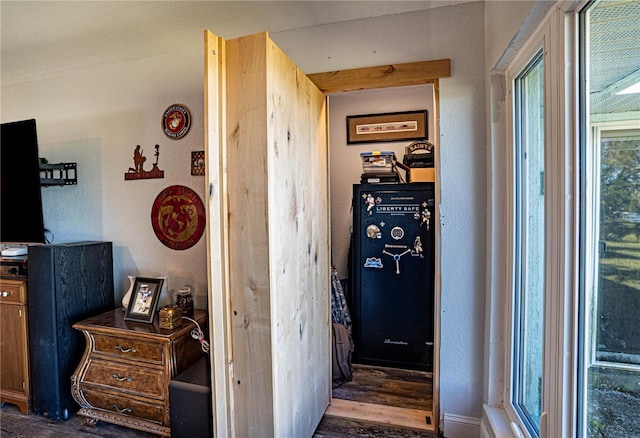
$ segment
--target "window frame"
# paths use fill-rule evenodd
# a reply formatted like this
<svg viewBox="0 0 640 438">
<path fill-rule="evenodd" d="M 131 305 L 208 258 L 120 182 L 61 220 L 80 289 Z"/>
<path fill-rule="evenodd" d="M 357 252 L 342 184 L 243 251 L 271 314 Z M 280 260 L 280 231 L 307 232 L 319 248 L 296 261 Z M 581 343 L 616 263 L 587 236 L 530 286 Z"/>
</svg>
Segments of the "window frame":
<svg viewBox="0 0 640 438">
<path fill-rule="evenodd" d="M 582 365 L 586 367 L 594 366 L 619 370 L 636 372 L 640 371 L 640 365 L 601 360 L 597 358 L 596 343 L 598 304 L 593 301 L 593 295 L 585 292 L 595 289 L 598 278 L 598 239 L 592 236 L 600 236 L 599 223 L 600 180 L 601 160 L 601 144 L 603 132 L 628 131 L 640 131 L 640 126 L 637 120 L 627 120 L 623 119 L 598 121 L 589 119 L 588 114 L 585 126 L 585 133 L 589 138 L 589 142 L 584 145 L 583 157 L 586 164 L 584 172 L 590 172 L 591 178 L 582 177 L 587 184 L 584 190 L 584 220 L 582 237 L 586 242 L 584 252 L 584 295 L 585 311 L 583 319 L 584 323 L 583 329 L 589 336 L 583 339 L 585 351 Z M 591 150 L 587 150 L 590 145 Z"/>
<path fill-rule="evenodd" d="M 512 305 L 509 289 L 513 284 L 511 247 L 513 248 L 511 215 L 513 186 L 509 166 L 513 161 L 509 95 L 504 91 L 509 85 L 507 74 L 524 50 L 535 42 L 543 28 L 548 25 L 548 78 L 553 85 L 546 116 L 551 124 L 549 152 L 550 167 L 545 170 L 549 209 L 547 237 L 550 243 L 549 274 L 547 284 L 549 295 L 546 304 L 545 355 L 543 380 L 543 412 L 540 429 L 540 437 L 584 437 L 587 405 L 582 358 L 593 361 L 592 345 L 585 341 L 585 318 L 592 317 L 586 313 L 583 279 L 586 269 L 594 263 L 585 264 L 585 255 L 593 261 L 597 255 L 588 249 L 593 248 L 595 235 L 585 244 L 585 229 L 593 230 L 593 212 L 589 216 L 589 228 L 583 227 L 583 209 L 594 207 L 585 201 L 584 186 L 594 190 L 594 166 L 599 166 L 599 157 L 585 158 L 582 148 L 594 136 L 594 125 L 601 125 L 609 119 L 590 119 L 589 103 L 582 100 L 589 67 L 583 63 L 581 49 L 587 35 L 582 19 L 595 0 L 557 1 L 546 11 L 546 18 L 534 7 L 510 47 L 492 71 L 491 85 L 492 99 L 492 116 L 499 115 L 502 125 L 492 125 L 492 149 L 490 156 L 497 162 L 489 164 L 490 171 L 499 176 L 491 178 L 489 206 L 493 208 L 488 229 L 491 234 L 490 263 L 500 262 L 500 267 L 490 269 L 490 305 L 487 315 L 491 324 L 501 311 L 507 313 L 498 331 L 489 326 L 488 384 L 501 380 L 502 400 L 492 390 L 487 390 L 483 421 L 491 437 L 531 436 L 522 426 L 510 402 L 511 357 Z M 506 102 L 504 111 L 500 110 L 501 97 Z M 492 360 L 496 352 L 500 353 L 499 361 Z M 637 119 L 638 111 L 628 117 Z M 532 32 L 534 22 L 539 26 Z M 504 229 L 510 230 L 505 238 Z M 500 200 L 508 201 L 498 206 Z"/>
<path fill-rule="evenodd" d="M 506 70 L 507 102 L 507 149 L 508 153 L 507 162 L 509 178 L 508 209 L 508 219 L 510 227 L 507 256 L 509 268 L 507 272 L 508 278 L 508 308 L 507 329 L 506 333 L 508 337 L 507 360 L 504 397 L 507 414 L 512 423 L 516 424 L 521 433 L 528 438 L 538 437 L 537 430 L 532 432 L 531 427 L 537 428 L 541 425 L 532 425 L 528 418 L 523 418 L 522 409 L 513 399 L 518 386 L 513 381 L 518 378 L 519 373 L 515 368 L 519 349 L 515 342 L 518 335 L 518 319 L 517 308 L 520 297 L 519 290 L 521 281 L 519 264 L 521 260 L 520 246 L 517 242 L 520 227 L 517 222 L 519 206 L 517 198 L 521 193 L 517 179 L 517 169 L 521 164 L 516 155 L 518 147 L 520 133 L 517 128 L 519 112 L 516 108 L 519 102 L 516 93 L 516 81 L 531 65 L 534 60 L 542 55 L 544 78 L 544 101 L 545 111 L 544 132 L 545 152 L 549 137 L 549 129 L 546 112 L 548 105 L 548 25 L 545 20 Z M 544 227 L 546 233 L 548 202 L 545 197 L 545 223 Z M 545 153 L 545 174 L 547 165 L 547 158 Z M 545 411 L 543 402 L 541 411 Z M 543 356 L 547 353 L 543 349 Z M 545 193 L 547 183 L 545 180 Z M 547 250 L 545 244 L 545 256 Z M 545 273 L 547 270 L 545 262 Z M 545 284 L 547 279 L 545 274 Z"/>
<path fill-rule="evenodd" d="M 573 436 L 576 430 L 577 388 L 577 377 L 574 371 L 577 364 L 577 311 L 578 307 L 577 288 L 578 201 L 575 195 L 579 186 L 577 138 L 578 129 L 577 85 L 577 18 L 578 4 L 559 1 L 547 14 L 504 70 L 507 91 L 505 159 L 508 169 L 506 193 L 508 201 L 504 214 L 510 231 L 507 238 L 494 236 L 493 241 L 499 243 L 505 250 L 507 298 L 506 309 L 503 403 L 505 412 L 513 432 L 525 437 Z M 513 80 L 541 46 L 544 55 L 545 131 L 545 277 L 543 377 L 542 388 L 542 411 L 539 427 L 539 435 L 531 434 L 520 416 L 512 401 L 514 312 L 514 288 L 516 284 L 515 271 L 515 205 Z M 493 278 L 493 287 L 499 287 L 500 282 Z"/>
<path fill-rule="evenodd" d="M 527 218 L 530 214 L 530 203 L 527 196 L 529 176 L 527 161 L 520 158 L 525 152 L 525 117 L 523 89 L 524 76 L 541 61 L 543 69 L 543 121 L 544 128 L 543 163 L 545 170 L 544 151 L 547 140 L 547 124 L 545 115 L 547 102 L 546 90 L 547 86 L 545 66 L 545 35 L 542 35 L 539 48 L 533 51 L 531 57 L 509 82 L 512 105 L 513 118 L 512 127 L 514 135 L 512 148 L 514 152 L 511 168 L 513 173 L 513 244 L 513 273 L 512 298 L 511 339 L 512 355 L 511 353 L 510 405 L 516 412 L 522 424 L 532 436 L 539 436 L 539 424 L 535 424 L 529 416 L 526 407 L 515 401 L 525 391 L 523 379 L 526 373 L 523 369 L 525 364 L 524 352 L 528 347 L 524 345 L 526 341 L 525 327 L 526 323 L 524 312 L 528 304 L 529 277 L 526 272 L 529 265 L 526 242 L 538 236 L 531 236 Z M 546 253 L 547 242 L 543 242 L 543 253 Z M 543 199 L 545 215 L 546 213 L 546 195 Z M 542 176 L 543 197 L 546 190 Z M 543 323 L 542 343 L 544 343 L 544 325 Z M 542 282 L 543 295 L 546 278 Z M 543 270 L 543 278 L 546 271 L 546 265 Z M 544 232 L 545 219 L 542 227 Z"/>
<path fill-rule="evenodd" d="M 578 158 L 580 177 L 578 204 L 576 210 L 577 223 L 575 227 L 579 234 L 576 247 L 578 262 L 576 269 L 578 287 L 576 291 L 579 301 L 576 305 L 576 345 L 572 351 L 576 358 L 575 370 L 577 383 L 572 400 L 574 431 L 573 437 L 586 437 L 588 432 L 588 371 L 590 367 L 595 367 L 637 372 L 639 366 L 597 360 L 595 347 L 597 304 L 593 302 L 593 290 L 598 280 L 598 250 L 600 234 L 599 226 L 601 151 L 601 131 L 612 131 L 638 128 L 637 120 L 640 113 L 636 111 L 622 114 L 616 117 L 609 115 L 591 115 L 588 86 L 589 82 L 590 67 L 587 54 L 591 29 L 589 9 L 597 4 L 599 0 L 582 0 L 575 13 L 575 64 L 577 65 L 575 111 L 579 121 L 576 127 L 576 154 Z"/>
</svg>

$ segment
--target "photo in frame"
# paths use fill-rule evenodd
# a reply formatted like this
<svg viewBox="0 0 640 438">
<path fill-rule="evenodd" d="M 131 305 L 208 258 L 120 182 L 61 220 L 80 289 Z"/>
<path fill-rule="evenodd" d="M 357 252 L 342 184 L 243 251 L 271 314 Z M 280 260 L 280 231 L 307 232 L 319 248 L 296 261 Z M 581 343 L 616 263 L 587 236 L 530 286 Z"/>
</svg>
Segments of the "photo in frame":
<svg viewBox="0 0 640 438">
<path fill-rule="evenodd" d="M 130 321 L 149 323 L 153 323 L 155 312 L 162 289 L 164 278 L 135 277 L 135 280 L 131 298 L 126 311 L 124 319 Z"/>
<path fill-rule="evenodd" d="M 347 144 L 369 143 L 427 139 L 428 132 L 427 127 L 427 110 L 420 110 L 416 111 L 411 111 L 377 114 L 347 116 L 346 120 L 347 124 Z"/>
</svg>

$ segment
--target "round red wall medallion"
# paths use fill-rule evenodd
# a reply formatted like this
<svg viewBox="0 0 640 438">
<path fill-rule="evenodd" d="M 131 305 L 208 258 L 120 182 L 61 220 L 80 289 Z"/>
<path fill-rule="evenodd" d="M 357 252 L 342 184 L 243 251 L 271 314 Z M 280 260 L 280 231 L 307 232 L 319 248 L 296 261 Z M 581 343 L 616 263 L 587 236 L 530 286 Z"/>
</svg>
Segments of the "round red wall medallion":
<svg viewBox="0 0 640 438">
<path fill-rule="evenodd" d="M 175 250 L 182 250 L 190 248 L 198 242 L 205 230 L 205 208 L 199 196 L 191 189 L 185 186 L 175 185 L 166 188 L 159 193 L 152 206 L 151 217 L 152 226 L 157 237 L 165 246 Z"/>
<path fill-rule="evenodd" d="M 168 138 L 175 139 L 179 139 L 185 136 L 189 130 L 190 126 L 190 112 L 184 105 L 178 104 L 173 104 L 166 109 L 163 114 L 162 123 L 163 131 Z"/>
</svg>

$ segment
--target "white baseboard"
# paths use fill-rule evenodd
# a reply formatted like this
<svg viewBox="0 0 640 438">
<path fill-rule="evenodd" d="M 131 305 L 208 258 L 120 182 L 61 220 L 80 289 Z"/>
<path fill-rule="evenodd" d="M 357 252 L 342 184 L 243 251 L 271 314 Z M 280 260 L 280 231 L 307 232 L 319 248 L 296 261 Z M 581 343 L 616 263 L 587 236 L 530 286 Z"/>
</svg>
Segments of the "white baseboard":
<svg viewBox="0 0 640 438">
<path fill-rule="evenodd" d="M 443 420 L 443 434 L 445 438 L 479 438 L 481 435 L 481 420 L 478 418 L 470 417 L 444 413 Z"/>
</svg>

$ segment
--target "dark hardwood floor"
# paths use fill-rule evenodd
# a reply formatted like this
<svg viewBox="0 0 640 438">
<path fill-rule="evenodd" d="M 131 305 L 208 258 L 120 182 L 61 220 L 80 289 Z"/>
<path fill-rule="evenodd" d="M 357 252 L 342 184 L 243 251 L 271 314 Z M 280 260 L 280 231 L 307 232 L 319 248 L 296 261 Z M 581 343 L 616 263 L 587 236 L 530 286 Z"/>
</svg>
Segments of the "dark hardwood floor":
<svg viewBox="0 0 640 438">
<path fill-rule="evenodd" d="M 431 393 L 431 379 L 429 373 L 366 366 L 362 365 L 354 365 L 354 377 L 352 382 L 348 382 L 333 390 L 333 398 L 407 408 L 431 410 L 431 398 L 426 395 Z M 86 425 L 84 417 L 72 416 L 68 421 L 54 421 L 39 415 L 22 415 L 15 406 L 6 403 L 0 410 L 0 438 L 94 438 L 98 437 L 111 438 L 151 438 L 155 435 L 103 422 L 96 427 Z M 336 438 L 341 437 L 364 438 L 433 438 L 437 436 L 433 433 L 372 422 L 333 417 L 325 415 L 312 438 Z"/>
<path fill-rule="evenodd" d="M 425 419 L 424 411 L 432 412 L 432 374 L 426 372 L 353 364 L 353 380 L 333 389 L 332 393 L 333 401 L 332 406 L 344 400 L 369 405 L 376 405 L 375 411 L 368 415 L 368 407 L 363 410 L 358 409 L 358 415 L 365 419 L 344 418 L 331 415 L 332 409 L 328 410 L 316 431 L 314 438 L 352 437 L 366 438 L 373 437 L 404 438 L 437 438 L 435 432 L 385 424 L 398 419 L 394 418 L 377 417 L 382 409 L 377 409 L 378 406 L 390 407 L 391 412 L 384 415 L 392 415 L 399 407 L 410 411 L 409 417 L 421 416 L 423 427 Z"/>
<path fill-rule="evenodd" d="M 359 401 L 368 403 L 414 409 L 432 410 L 432 374 L 425 372 L 354 364 L 353 380 L 333 389 L 333 397 L 338 399 Z"/>
<path fill-rule="evenodd" d="M 99 421 L 98 427 L 91 427 L 85 423 L 85 418 L 75 415 L 66 421 L 60 421 L 52 420 L 41 415 L 32 414 L 28 415 L 22 415 L 15 406 L 6 403 L 0 411 L 0 438 L 94 438 L 98 437 L 111 438 L 154 438 L 155 435 Z"/>
<path fill-rule="evenodd" d="M 438 436 L 433 433 L 398 427 L 368 422 L 338 418 L 332 418 L 325 416 L 322 420 L 312 438 L 337 438 L 341 437 L 358 438 L 435 438 Z"/>
</svg>

